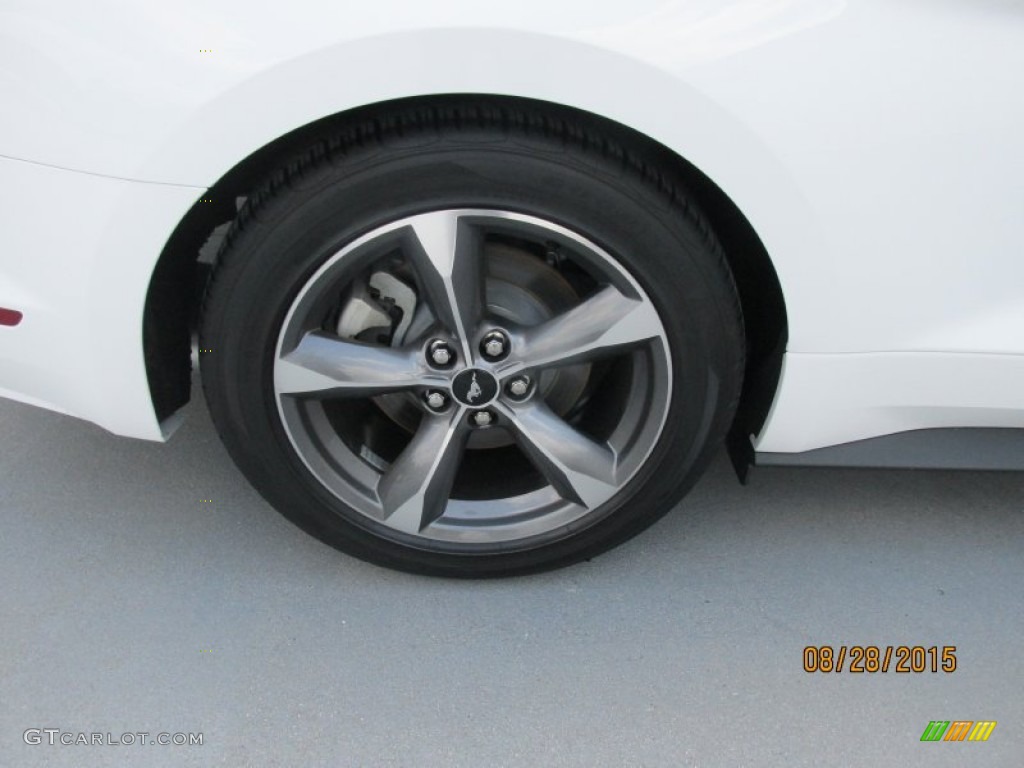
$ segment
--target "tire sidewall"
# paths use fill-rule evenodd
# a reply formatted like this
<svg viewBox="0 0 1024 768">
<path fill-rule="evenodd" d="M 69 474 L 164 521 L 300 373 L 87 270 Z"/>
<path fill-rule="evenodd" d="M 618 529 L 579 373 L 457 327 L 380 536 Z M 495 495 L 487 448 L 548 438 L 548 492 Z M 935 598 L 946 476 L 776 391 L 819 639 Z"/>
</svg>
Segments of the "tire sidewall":
<svg viewBox="0 0 1024 768">
<path fill-rule="evenodd" d="M 394 143 L 386 150 L 355 153 L 320 166 L 266 201 L 230 242 L 230 256 L 211 291 L 203 323 L 201 346 L 216 351 L 203 359 L 203 380 L 212 412 L 231 455 L 266 499 L 305 530 L 356 556 L 400 569 L 457 575 L 489 575 L 540 570 L 592 556 L 633 536 L 663 514 L 691 487 L 726 429 L 739 391 L 738 350 L 743 350 L 734 290 L 714 239 L 695 217 L 682 215 L 677 200 L 625 168 L 545 142 L 496 138 L 484 133 Z M 397 219 L 433 210 L 465 208 L 503 209 L 547 219 L 583 235 L 610 253 L 639 283 L 659 312 L 669 342 L 672 373 L 671 401 L 666 422 L 651 455 L 626 486 L 598 512 L 564 527 L 561 537 L 535 548 L 484 555 L 441 552 L 382 539 L 357 522 L 359 513 L 348 509 L 309 472 L 295 453 L 280 422 L 273 387 L 273 370 L 279 330 L 296 295 L 321 265 L 358 236 Z"/>
</svg>

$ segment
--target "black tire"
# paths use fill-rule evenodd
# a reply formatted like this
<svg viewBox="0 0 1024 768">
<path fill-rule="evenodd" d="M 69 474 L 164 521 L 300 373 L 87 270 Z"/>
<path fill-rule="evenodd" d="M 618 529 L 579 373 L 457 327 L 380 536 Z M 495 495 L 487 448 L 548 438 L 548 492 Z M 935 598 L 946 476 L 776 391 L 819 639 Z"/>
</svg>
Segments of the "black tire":
<svg viewBox="0 0 1024 768">
<path fill-rule="evenodd" d="M 565 115 L 507 104 L 454 103 L 391 113 L 312 146 L 305 154 L 277 172 L 247 202 L 227 236 L 204 297 L 200 340 L 204 391 L 217 428 L 233 459 L 266 500 L 301 528 L 342 551 L 371 562 L 405 571 L 462 577 L 498 576 L 540 571 L 587 559 L 636 535 L 669 511 L 697 480 L 731 423 L 742 383 L 744 344 L 740 303 L 719 243 L 678 180 L 666 168 L 656 168 L 644 150 Z M 614 496 L 584 516 L 537 536 L 485 546 L 437 542 L 387 531 L 332 493 L 300 457 L 285 428 L 275 391 L 274 369 L 282 327 L 298 292 L 339 249 L 388 222 L 438 209 L 486 209 L 516 212 L 558 224 L 600 246 L 641 286 L 663 324 L 671 376 L 667 386 L 667 416 L 647 456 Z"/>
</svg>

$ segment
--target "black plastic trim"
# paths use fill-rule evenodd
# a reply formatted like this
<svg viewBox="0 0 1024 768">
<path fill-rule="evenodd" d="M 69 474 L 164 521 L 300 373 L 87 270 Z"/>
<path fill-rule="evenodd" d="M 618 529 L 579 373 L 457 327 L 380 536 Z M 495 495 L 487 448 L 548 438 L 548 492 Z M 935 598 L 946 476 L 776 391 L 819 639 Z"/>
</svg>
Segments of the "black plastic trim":
<svg viewBox="0 0 1024 768">
<path fill-rule="evenodd" d="M 796 453 L 760 452 L 755 453 L 755 463 L 759 466 L 848 467 L 883 468 L 994 470 L 1024 471 L 1024 429 L 1012 428 L 940 428 L 909 431 Z"/>
</svg>

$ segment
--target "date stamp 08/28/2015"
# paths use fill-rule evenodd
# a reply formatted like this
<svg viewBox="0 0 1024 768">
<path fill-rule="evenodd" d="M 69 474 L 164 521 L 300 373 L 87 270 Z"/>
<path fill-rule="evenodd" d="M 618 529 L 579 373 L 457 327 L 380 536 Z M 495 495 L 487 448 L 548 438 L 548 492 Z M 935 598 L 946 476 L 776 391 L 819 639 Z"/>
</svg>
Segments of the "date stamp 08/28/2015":
<svg viewBox="0 0 1024 768">
<path fill-rule="evenodd" d="M 877 646 L 841 645 L 836 647 L 826 646 L 806 646 L 803 651 L 803 668 L 805 672 L 840 673 L 846 671 L 850 673 L 862 673 L 893 672 L 902 674 L 932 672 L 952 673 L 957 669 L 956 646 Z"/>
</svg>

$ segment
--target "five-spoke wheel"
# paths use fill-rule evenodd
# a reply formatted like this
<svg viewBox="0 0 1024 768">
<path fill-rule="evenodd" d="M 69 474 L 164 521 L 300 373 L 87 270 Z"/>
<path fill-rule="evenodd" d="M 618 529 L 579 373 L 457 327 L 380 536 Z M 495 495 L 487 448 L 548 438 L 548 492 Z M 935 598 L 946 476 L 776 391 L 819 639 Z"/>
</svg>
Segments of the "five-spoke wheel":
<svg viewBox="0 0 1024 768">
<path fill-rule="evenodd" d="M 308 467 L 342 501 L 392 530 L 429 539 L 479 543 L 520 540 L 558 529 L 600 508 L 625 485 L 650 453 L 667 413 L 671 376 L 665 331 L 655 309 L 640 287 L 607 253 L 578 233 L 536 217 L 495 210 L 442 210 L 405 218 L 374 229 L 330 257 L 297 293 L 281 330 L 274 376 L 280 416 L 293 446 Z M 368 400 L 392 419 L 383 425 L 372 417 L 352 423 L 331 419 L 331 409 L 351 407 L 354 400 Z M 522 265 L 516 275 L 548 290 L 532 292 L 493 262 L 512 251 Z M 400 308 L 398 297 L 372 290 L 371 285 L 405 285 L 416 302 Z M 375 310 L 362 325 L 345 323 L 353 298 Z M 541 256 L 557 251 L 564 271 L 551 267 Z M 603 393 L 608 378 L 629 383 Z M 564 277 L 565 264 L 573 264 L 575 286 Z M 473 440 L 482 428 L 502 433 Z M 328 297 L 340 297 L 342 306 L 332 307 Z M 370 455 L 373 472 L 362 471 Z M 467 452 L 482 453 L 466 462 Z M 543 292 L 559 299 L 545 302 Z"/>
<path fill-rule="evenodd" d="M 719 246 L 694 205 L 666 174 L 654 184 L 646 156 L 588 128 L 502 107 L 489 111 L 455 105 L 433 111 L 384 115 L 339 139 L 313 146 L 252 196 L 231 229 L 207 289 L 201 333 L 204 387 L 214 420 L 233 458 L 260 492 L 291 520 L 328 543 L 367 560 L 412 571 L 461 576 L 503 575 L 541 570 L 587 558 L 631 537 L 669 510 L 695 481 L 729 424 L 741 386 L 744 346 L 738 300 Z"/>
</svg>

